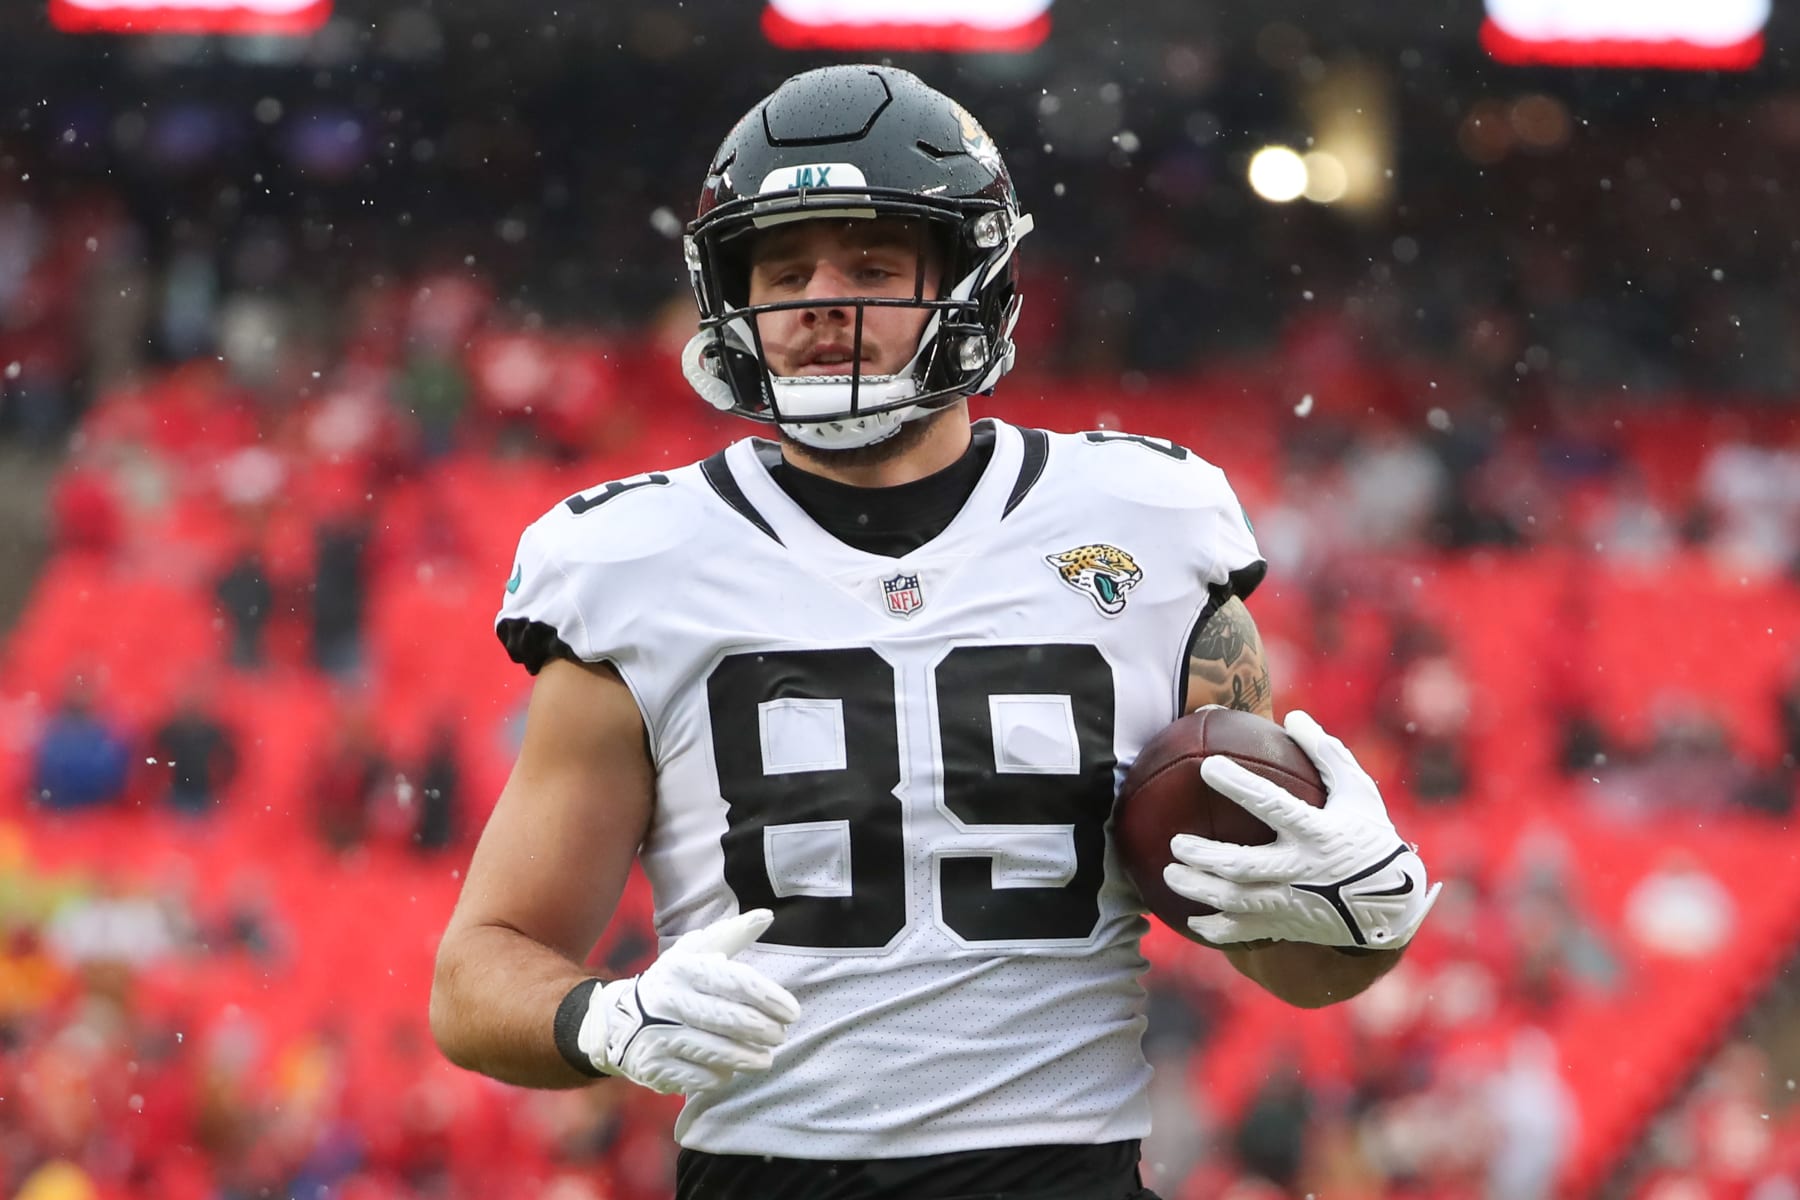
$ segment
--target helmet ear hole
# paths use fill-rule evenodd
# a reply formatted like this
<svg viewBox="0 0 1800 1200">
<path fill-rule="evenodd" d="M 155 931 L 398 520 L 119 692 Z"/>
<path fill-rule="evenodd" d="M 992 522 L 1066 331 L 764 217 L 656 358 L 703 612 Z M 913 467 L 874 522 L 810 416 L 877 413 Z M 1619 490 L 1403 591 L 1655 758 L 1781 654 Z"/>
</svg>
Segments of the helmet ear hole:
<svg viewBox="0 0 1800 1200">
<path fill-rule="evenodd" d="M 985 365 L 989 350 L 988 338 L 981 333 L 962 338 L 958 346 L 956 355 L 958 368 L 965 372 L 977 371 Z"/>
</svg>

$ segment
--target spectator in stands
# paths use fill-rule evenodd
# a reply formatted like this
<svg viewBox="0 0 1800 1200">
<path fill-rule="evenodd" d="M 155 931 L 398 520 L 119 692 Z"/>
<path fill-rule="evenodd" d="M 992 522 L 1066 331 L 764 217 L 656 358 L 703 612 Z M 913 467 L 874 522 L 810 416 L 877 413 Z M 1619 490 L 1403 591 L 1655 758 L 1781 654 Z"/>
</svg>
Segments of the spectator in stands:
<svg viewBox="0 0 1800 1200">
<path fill-rule="evenodd" d="M 1790 670 L 1786 681 L 1776 697 L 1777 718 L 1782 737 L 1776 759 L 1755 772 L 1738 790 L 1733 797 L 1737 805 L 1750 811 L 1783 817 L 1791 813 L 1800 799 L 1800 660 Z"/>
<path fill-rule="evenodd" d="M 221 285 L 219 274 L 220 229 L 184 221 L 173 233 L 164 262 L 158 295 L 157 331 L 164 354 L 172 361 L 183 361 L 211 354 L 216 336 Z"/>
<path fill-rule="evenodd" d="M 1737 1042 L 1721 1050 L 1677 1109 L 1662 1118 L 1652 1136 L 1642 1140 L 1653 1178 L 1637 1193 L 1649 1200 L 1679 1200 L 1684 1197 L 1746 1197 L 1750 1200 L 1790 1200 L 1796 1193 L 1791 1152 L 1784 1156 L 1779 1135 L 1792 1122 L 1791 1091 L 1778 1085 L 1784 1073 L 1763 1046 L 1748 1042 Z M 1788 1122 L 1770 1120 L 1788 1105 Z"/>
<path fill-rule="evenodd" d="M 1555 1181 L 1575 1145 L 1580 1114 L 1574 1096 L 1562 1075 L 1554 1039 L 1540 1029 L 1528 1027 L 1515 1032 L 1507 1049 L 1505 1066 L 1487 1081 L 1487 1106 L 1491 1123 L 1492 1151 L 1487 1166 L 1487 1200 L 1538 1200 L 1555 1194 Z"/>
<path fill-rule="evenodd" d="M 1295 1194 L 1304 1158 L 1305 1137 L 1314 1103 L 1296 1062 L 1274 1064 L 1233 1134 L 1233 1145 L 1237 1159 L 1245 1170 L 1279 1187 L 1284 1194 Z"/>
<path fill-rule="evenodd" d="M 1783 764 L 1791 769 L 1800 767 L 1800 656 L 1790 664 L 1784 686 L 1776 699 L 1782 736 L 1781 756 Z"/>
<path fill-rule="evenodd" d="M 120 728 L 95 710 L 87 682 L 78 675 L 66 690 L 62 703 L 45 725 L 34 755 L 32 786 L 37 802 L 50 809 L 74 810 L 116 803 L 123 797 L 128 783 L 130 752 L 126 736 Z"/>
<path fill-rule="evenodd" d="M 1381 733 L 1388 738 L 1401 761 L 1400 779 L 1414 798 L 1431 803 L 1450 803 L 1459 800 L 1467 789 L 1469 776 L 1467 739 L 1473 691 L 1443 632 L 1405 604 L 1391 614 L 1392 629 L 1386 655 L 1370 665 L 1371 673 L 1378 674 L 1376 717 Z"/>
<path fill-rule="evenodd" d="M 1780 762 L 1750 772 L 1732 795 L 1733 805 L 1746 811 L 1776 817 L 1786 817 L 1793 811 L 1800 788 L 1800 773 L 1788 762 Z"/>
<path fill-rule="evenodd" d="M 323 523 L 315 533 L 315 575 L 312 599 L 313 619 L 312 642 L 315 665 L 340 678 L 358 669 L 362 660 L 362 637 L 366 600 L 365 561 L 367 531 L 360 523 L 350 522 Z"/>
<path fill-rule="evenodd" d="M 456 273 L 439 272 L 426 276 L 413 293 L 405 321 L 407 356 L 395 390 L 395 404 L 418 422 L 424 456 L 435 459 L 453 450 L 470 405 L 473 388 L 461 351 L 484 316 L 490 298 L 484 286 Z"/>
<path fill-rule="evenodd" d="M 395 401 L 403 410 L 412 414 L 419 427 L 422 453 L 429 459 L 441 458 L 454 448 L 457 430 L 467 406 L 470 387 L 467 376 L 458 360 L 422 348 L 410 357 L 397 383 Z"/>
<path fill-rule="evenodd" d="M 264 634 L 274 605 L 274 593 L 260 554 L 252 547 L 241 552 L 215 585 L 215 596 L 228 621 L 230 634 L 229 661 L 235 666 L 246 669 L 259 669 L 264 663 Z"/>
<path fill-rule="evenodd" d="M 1737 927 L 1736 906 L 1728 889 L 1687 850 L 1677 848 L 1667 851 L 1661 864 L 1638 881 L 1627 895 L 1623 917 L 1626 930 L 1643 949 L 1672 957 L 1702 958 L 1724 946 Z"/>
<path fill-rule="evenodd" d="M 1544 824 L 1523 835 L 1514 850 L 1512 871 L 1500 899 L 1515 952 L 1511 983 L 1516 998 L 1528 1011 L 1549 1012 L 1572 990 L 1609 990 L 1617 984 L 1621 970 L 1617 953 L 1609 946 L 1571 889 L 1571 860 L 1575 850 L 1565 834 Z"/>
<path fill-rule="evenodd" d="M 1359 542 L 1379 551 L 1423 542 L 1429 524 L 1446 504 L 1450 479 L 1441 461 L 1417 438 L 1395 427 L 1370 432 L 1353 444 L 1344 458 L 1345 498 L 1353 514 L 1347 524 Z"/>
<path fill-rule="evenodd" d="M 231 881 L 225 907 L 204 935 L 214 951 L 240 951 L 252 958 L 272 962 L 286 951 L 290 938 L 280 911 L 270 896 L 270 881 L 258 867 L 246 863 L 244 869 Z"/>
<path fill-rule="evenodd" d="M 1468 679 L 1441 636 L 1432 630 L 1429 640 L 1418 651 L 1401 675 L 1398 713 L 1403 722 L 1406 774 L 1413 795 L 1424 802 L 1445 803 L 1460 800 L 1467 789 L 1469 777 L 1467 739 L 1472 693 Z"/>
<path fill-rule="evenodd" d="M 1653 701 L 1653 728 L 1647 747 L 1595 773 L 1598 783 L 1595 791 L 1604 807 L 1619 814 L 1644 818 L 1671 811 L 1700 812 L 1719 810 L 1739 799 L 1753 779 L 1747 764 L 1734 750 L 1722 719 L 1694 703 L 1688 695 L 1672 692 Z"/>
<path fill-rule="evenodd" d="M 1639 469 L 1626 469 L 1621 472 L 1596 509 L 1590 513 L 1584 527 L 1584 541 L 1598 547 L 1612 560 L 1627 560 L 1638 566 L 1655 567 L 1667 561 L 1678 547 L 1678 526 L 1654 499 Z"/>
<path fill-rule="evenodd" d="M 151 742 L 160 765 L 168 772 L 169 786 L 167 795 L 170 806 L 186 815 L 201 815 L 211 810 L 236 773 L 238 758 L 234 734 L 209 711 L 205 701 L 211 689 L 204 684 L 194 686 L 154 734 Z"/>
<path fill-rule="evenodd" d="M 370 717 L 363 707 L 353 704 L 342 711 L 329 748 L 317 764 L 309 793 L 313 799 L 320 832 L 333 848 L 342 851 L 360 845 L 368 833 L 372 809 L 391 798 L 397 781 L 392 767 L 378 745 Z"/>
<path fill-rule="evenodd" d="M 90 1174 L 75 1164 L 62 1159 L 50 1159 L 29 1171 L 16 1194 L 16 1200 L 97 1200 L 101 1193 Z"/>
<path fill-rule="evenodd" d="M 1594 771 L 1607 765 L 1612 753 L 1610 741 L 1603 726 L 1589 706 L 1579 703 L 1564 703 L 1559 707 L 1557 715 L 1557 764 L 1559 772 L 1566 777 L 1591 776 Z"/>
<path fill-rule="evenodd" d="M 1800 557 L 1800 448 L 1760 446 L 1736 440 L 1715 446 L 1702 466 L 1697 484 L 1717 523 L 1711 550 L 1729 568 L 1755 573 L 1771 573 L 1791 568 Z"/>
<path fill-rule="evenodd" d="M 84 969 L 113 966 L 137 969 L 167 957 L 191 940 L 192 921 L 183 906 L 167 894 L 136 893 L 114 883 L 103 883 L 91 893 L 70 898 L 56 912 L 45 928 L 45 942 L 61 961 L 70 967 Z"/>
<path fill-rule="evenodd" d="M 456 837 L 461 803 L 457 737 L 455 726 L 445 719 L 435 726 L 425 760 L 420 771 L 418 820 L 413 836 L 414 844 L 425 851 L 438 850 L 449 846 Z"/>
<path fill-rule="evenodd" d="M 103 559 L 111 558 L 123 544 L 126 524 L 123 508 L 114 482 L 99 455 L 73 456 L 54 484 L 51 496 L 52 540 L 57 550 L 91 555 Z"/>
</svg>

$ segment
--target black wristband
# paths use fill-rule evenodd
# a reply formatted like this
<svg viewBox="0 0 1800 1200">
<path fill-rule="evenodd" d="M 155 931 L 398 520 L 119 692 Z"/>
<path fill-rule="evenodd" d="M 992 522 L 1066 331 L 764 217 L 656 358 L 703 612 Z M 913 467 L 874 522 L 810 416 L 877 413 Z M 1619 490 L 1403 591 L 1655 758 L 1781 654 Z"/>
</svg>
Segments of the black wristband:
<svg viewBox="0 0 1800 1200">
<path fill-rule="evenodd" d="M 553 1021 L 553 1037 L 557 1049 L 566 1062 L 575 1070 L 589 1077 L 598 1078 L 604 1074 L 579 1047 L 579 1033 L 589 1008 L 591 994 L 601 983 L 600 979 L 589 978 L 575 985 L 560 1002 Z"/>
</svg>

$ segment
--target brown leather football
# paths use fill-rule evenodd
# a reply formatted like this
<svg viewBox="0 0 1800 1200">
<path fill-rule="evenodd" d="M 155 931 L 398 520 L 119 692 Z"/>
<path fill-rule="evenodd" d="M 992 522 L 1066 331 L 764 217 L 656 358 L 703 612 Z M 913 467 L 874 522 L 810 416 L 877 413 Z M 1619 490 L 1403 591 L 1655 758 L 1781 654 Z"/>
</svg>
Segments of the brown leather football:
<svg viewBox="0 0 1800 1200">
<path fill-rule="evenodd" d="M 1256 774 L 1277 783 L 1315 807 L 1323 807 L 1327 793 L 1312 762 L 1281 726 L 1254 713 L 1210 706 L 1181 717 L 1154 736 L 1137 755 L 1120 790 L 1114 812 L 1114 836 L 1123 867 L 1140 892 L 1149 911 L 1170 928 L 1192 940 L 1199 940 L 1187 926 L 1186 918 L 1212 914 L 1216 909 L 1181 898 L 1163 883 L 1163 868 L 1173 860 L 1169 847 L 1173 835 L 1186 833 L 1242 845 L 1260 845 L 1274 840 L 1274 831 L 1236 802 L 1211 788 L 1201 776 L 1201 761 L 1210 754 L 1225 754 Z"/>
</svg>

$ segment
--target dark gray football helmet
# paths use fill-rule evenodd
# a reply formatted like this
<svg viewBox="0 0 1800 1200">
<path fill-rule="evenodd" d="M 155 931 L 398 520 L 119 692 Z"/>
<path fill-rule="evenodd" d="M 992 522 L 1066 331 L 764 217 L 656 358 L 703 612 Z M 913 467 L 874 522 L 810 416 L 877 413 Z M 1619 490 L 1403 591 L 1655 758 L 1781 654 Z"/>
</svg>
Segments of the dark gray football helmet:
<svg viewBox="0 0 1800 1200">
<path fill-rule="evenodd" d="M 684 353 L 684 373 L 702 397 L 715 407 L 774 424 L 805 444 L 828 449 L 867 445 L 891 435 L 904 422 L 992 388 L 1014 363 L 1012 332 L 1019 310 L 1012 253 L 1033 222 L 1020 212 L 1016 192 L 996 146 L 965 108 L 906 71 L 885 66 L 848 64 L 796 74 L 752 109 L 727 136 L 712 162 L 683 249 L 701 315 L 700 330 Z M 910 218 L 936 240 L 945 266 L 937 295 L 924 295 L 922 268 L 913 297 L 818 299 L 749 305 L 749 247 L 756 232 L 789 222 L 813 219 L 872 219 L 880 217 Z M 762 311 L 823 306 L 854 308 L 854 337 L 849 375 L 776 377 L 767 368 L 755 319 Z M 863 311 L 873 305 L 908 305 L 931 311 L 912 361 L 891 376 L 861 374 Z"/>
</svg>

